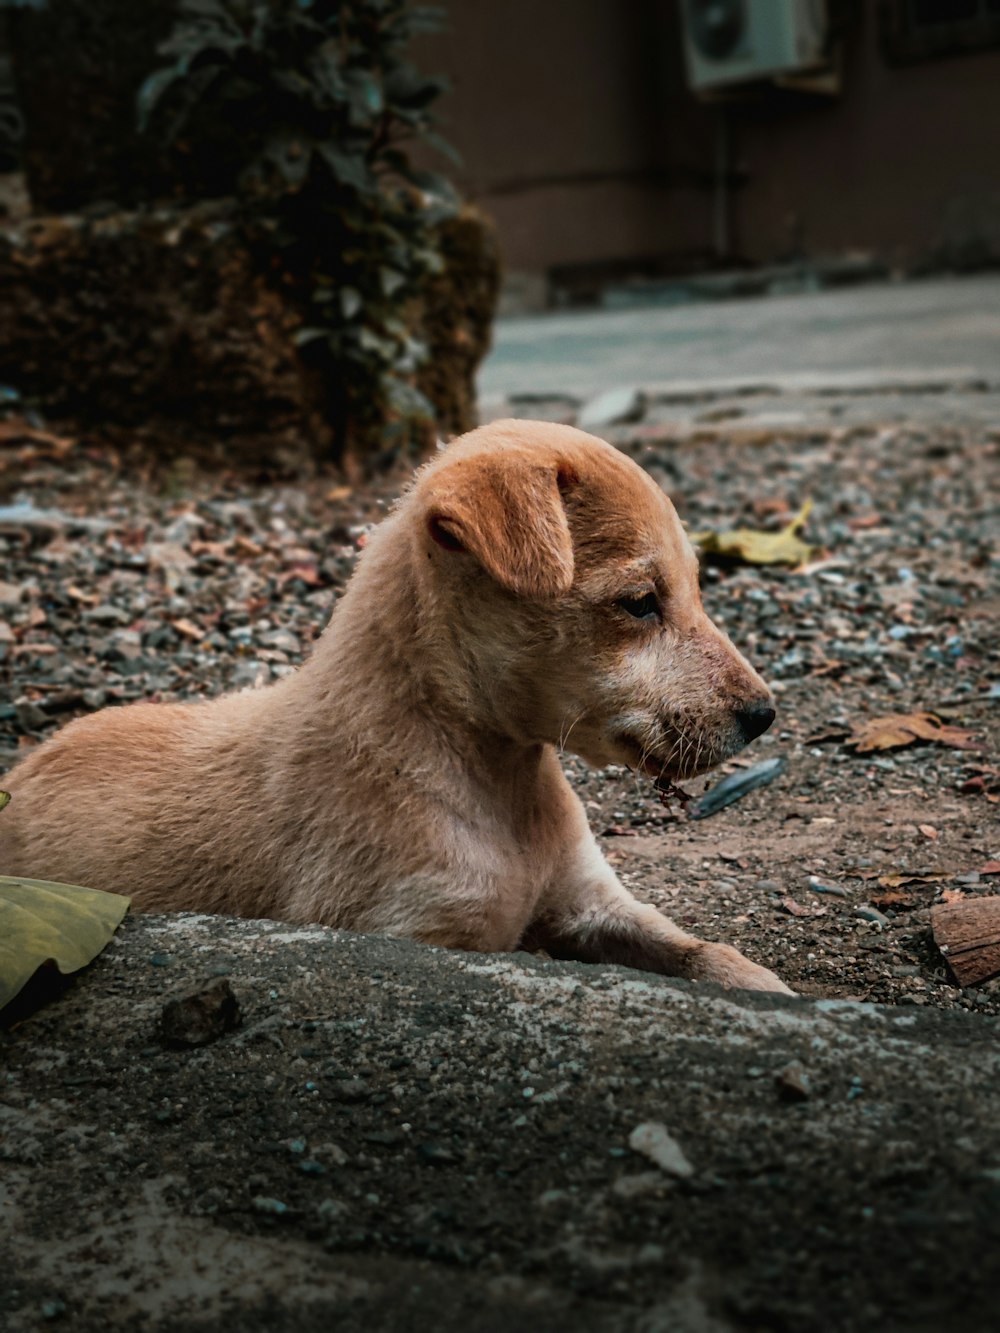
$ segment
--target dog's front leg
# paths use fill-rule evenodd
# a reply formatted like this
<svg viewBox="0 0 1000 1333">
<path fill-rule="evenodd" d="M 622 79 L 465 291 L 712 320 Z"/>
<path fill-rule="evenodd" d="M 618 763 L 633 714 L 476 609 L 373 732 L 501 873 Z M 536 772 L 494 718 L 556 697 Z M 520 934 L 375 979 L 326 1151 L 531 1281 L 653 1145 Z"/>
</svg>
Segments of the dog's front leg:
<svg viewBox="0 0 1000 1333">
<path fill-rule="evenodd" d="M 555 958 L 610 963 L 690 979 L 714 981 L 728 987 L 793 994 L 773 972 L 750 961 L 731 946 L 703 941 L 685 932 L 654 908 L 636 900 L 617 879 L 590 837 L 571 856 L 572 874 L 558 876 L 543 896 L 521 947 L 542 947 Z"/>
</svg>

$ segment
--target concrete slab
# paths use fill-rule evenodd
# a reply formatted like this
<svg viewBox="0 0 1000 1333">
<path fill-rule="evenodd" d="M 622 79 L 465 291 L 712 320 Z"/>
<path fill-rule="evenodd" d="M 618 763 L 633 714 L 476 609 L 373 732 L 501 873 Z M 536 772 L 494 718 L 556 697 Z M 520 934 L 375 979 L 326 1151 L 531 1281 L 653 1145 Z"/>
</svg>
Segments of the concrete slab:
<svg viewBox="0 0 1000 1333">
<path fill-rule="evenodd" d="M 0 1324 L 19 1333 L 62 1317 L 73 1330 L 486 1330 L 628 1330 L 634 1333 L 793 1329 L 814 1333 L 992 1331 L 1000 1285 L 1000 1061 L 994 1021 L 971 1014 L 731 993 L 617 969 L 426 949 L 411 943 L 273 923 L 182 916 L 131 918 L 99 961 L 64 994 L 4 1036 L 0 1106 Z M 156 1025 L 165 1000 L 177 990 L 225 973 L 243 1009 L 243 1026 L 199 1050 L 163 1046 Z M 691 1173 L 658 1167 L 651 1143 L 674 1145 Z"/>
<path fill-rule="evenodd" d="M 675 307 L 551 314 L 501 320 L 497 326 L 494 349 L 481 370 L 480 391 L 488 397 L 521 393 L 571 394 L 585 399 L 610 388 L 680 379 L 701 381 L 732 377 L 757 379 L 806 371 L 813 376 L 888 372 L 894 377 L 935 372 L 941 367 L 962 367 L 964 373 L 996 380 L 1000 374 L 1000 275 L 901 282 L 798 295 L 750 298 Z"/>
</svg>

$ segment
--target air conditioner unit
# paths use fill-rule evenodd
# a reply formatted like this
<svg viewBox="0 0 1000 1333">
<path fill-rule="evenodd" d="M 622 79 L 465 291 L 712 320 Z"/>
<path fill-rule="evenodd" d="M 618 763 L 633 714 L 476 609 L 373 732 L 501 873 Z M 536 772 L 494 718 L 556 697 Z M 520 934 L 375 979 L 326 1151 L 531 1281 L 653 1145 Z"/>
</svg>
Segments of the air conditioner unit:
<svg viewBox="0 0 1000 1333">
<path fill-rule="evenodd" d="M 685 45 L 689 85 L 696 91 L 706 91 L 763 79 L 780 79 L 825 67 L 828 58 L 825 46 L 827 19 L 825 0 L 682 0 Z"/>
</svg>

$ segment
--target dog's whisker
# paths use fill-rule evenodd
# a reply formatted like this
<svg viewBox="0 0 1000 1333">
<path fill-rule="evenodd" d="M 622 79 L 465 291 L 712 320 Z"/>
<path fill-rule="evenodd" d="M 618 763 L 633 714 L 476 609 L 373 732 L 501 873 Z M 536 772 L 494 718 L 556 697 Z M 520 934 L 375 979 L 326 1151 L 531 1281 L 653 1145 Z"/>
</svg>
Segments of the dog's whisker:
<svg viewBox="0 0 1000 1333">
<path fill-rule="evenodd" d="M 569 738 L 573 730 L 585 715 L 587 709 L 583 709 L 577 715 L 566 729 L 565 723 L 569 715 L 567 714 L 563 721 L 563 729 L 561 729 L 557 746 L 560 752 L 565 753 Z"/>
</svg>

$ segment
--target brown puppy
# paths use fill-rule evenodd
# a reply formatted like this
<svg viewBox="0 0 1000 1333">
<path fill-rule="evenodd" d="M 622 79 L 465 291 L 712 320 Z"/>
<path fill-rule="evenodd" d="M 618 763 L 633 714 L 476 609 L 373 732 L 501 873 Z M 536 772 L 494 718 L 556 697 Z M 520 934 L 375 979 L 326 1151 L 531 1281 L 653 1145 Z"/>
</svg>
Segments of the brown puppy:
<svg viewBox="0 0 1000 1333">
<path fill-rule="evenodd" d="M 372 538 L 326 631 L 301 671 L 268 688 L 191 705 L 140 704 L 77 720 L 18 764 L 5 783 L 14 798 L 0 820 L 0 871 L 120 890 L 144 910 L 195 910 L 328 924 L 472 950 L 513 950 L 526 940 L 562 957 L 613 962 L 746 988 L 787 991 L 778 978 L 726 945 L 700 942 L 627 893 L 604 860 L 555 755 L 561 744 L 594 765 L 625 764 L 655 777 L 688 778 L 734 754 L 774 718 L 767 688 L 701 607 L 696 558 L 668 499 L 637 465 L 603 442 L 566 427 L 510 420 L 473 431 L 430 463 Z"/>
</svg>

